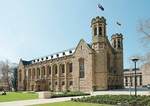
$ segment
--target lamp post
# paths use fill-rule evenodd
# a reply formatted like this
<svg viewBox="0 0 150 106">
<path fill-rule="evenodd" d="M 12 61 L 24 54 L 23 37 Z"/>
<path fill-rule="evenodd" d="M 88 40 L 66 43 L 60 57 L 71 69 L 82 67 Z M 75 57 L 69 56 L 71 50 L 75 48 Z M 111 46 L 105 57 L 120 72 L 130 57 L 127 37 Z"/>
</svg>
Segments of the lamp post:
<svg viewBox="0 0 150 106">
<path fill-rule="evenodd" d="M 135 70 L 135 82 L 134 80 L 135 84 L 135 97 L 137 97 L 137 83 L 136 70 L 136 62 L 140 59 L 136 58 L 133 58 L 131 59 L 134 63 L 135 67 L 134 72 Z"/>
</svg>

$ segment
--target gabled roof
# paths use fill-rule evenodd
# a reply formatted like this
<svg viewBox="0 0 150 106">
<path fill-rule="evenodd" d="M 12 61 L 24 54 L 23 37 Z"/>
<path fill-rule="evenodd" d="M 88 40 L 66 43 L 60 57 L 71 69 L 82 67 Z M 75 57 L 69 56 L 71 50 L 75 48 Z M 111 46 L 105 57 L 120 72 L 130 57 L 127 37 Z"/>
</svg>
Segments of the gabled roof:
<svg viewBox="0 0 150 106">
<path fill-rule="evenodd" d="M 62 57 L 69 56 L 74 54 L 76 49 L 82 40 L 85 44 L 86 43 L 87 47 L 91 50 L 92 50 L 91 44 L 89 44 L 87 43 L 82 39 L 81 39 L 76 48 L 73 48 L 69 49 L 59 52 L 54 53 L 49 55 L 38 58 L 36 58 L 32 60 L 28 61 L 24 60 L 21 59 L 22 64 L 25 65 L 33 64 L 44 61 L 49 60 L 56 59 Z"/>
<path fill-rule="evenodd" d="M 33 59 L 29 61 L 23 60 L 21 58 L 20 62 L 21 61 L 23 65 L 27 65 L 36 63 L 48 60 L 50 60 L 62 57 L 68 56 L 73 54 L 75 50 L 75 48 L 70 48 L 72 49 L 63 50 L 65 51 L 58 52 L 45 56 Z"/>
<path fill-rule="evenodd" d="M 75 53 L 77 49 L 81 42 L 84 42 L 86 45 L 88 49 L 93 51 L 91 44 L 86 43 L 84 40 L 85 39 L 81 39 L 78 44 L 75 50 Z"/>
</svg>

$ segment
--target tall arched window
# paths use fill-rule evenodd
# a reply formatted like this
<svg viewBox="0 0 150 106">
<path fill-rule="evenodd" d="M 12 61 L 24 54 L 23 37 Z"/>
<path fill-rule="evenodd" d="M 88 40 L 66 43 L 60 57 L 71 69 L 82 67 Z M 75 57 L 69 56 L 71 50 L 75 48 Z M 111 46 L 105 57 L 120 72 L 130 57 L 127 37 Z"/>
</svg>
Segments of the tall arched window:
<svg viewBox="0 0 150 106">
<path fill-rule="evenodd" d="M 69 72 L 71 73 L 73 69 L 72 68 L 72 63 L 69 63 Z"/>
<path fill-rule="evenodd" d="M 102 27 L 99 27 L 99 35 L 102 35 Z"/>
<path fill-rule="evenodd" d="M 47 74 L 45 72 L 45 65 L 44 67 L 43 65 L 42 70 L 43 75 Z"/>
<path fill-rule="evenodd" d="M 21 70 L 19 70 L 19 81 L 21 82 L 22 77 L 21 72 Z"/>
<path fill-rule="evenodd" d="M 58 72 L 57 73 L 58 69 L 57 71 L 57 66 L 56 63 L 53 67 L 53 70 L 56 75 Z"/>
<path fill-rule="evenodd" d="M 28 72 L 28 78 L 31 79 L 31 69 L 29 69 Z"/>
<path fill-rule="evenodd" d="M 94 30 L 94 35 L 97 35 L 97 27 L 95 27 Z"/>
<path fill-rule="evenodd" d="M 35 76 L 35 68 L 33 68 L 32 73 L 32 77 L 34 80 Z"/>
<path fill-rule="evenodd" d="M 85 70 L 84 64 L 84 60 L 85 59 L 81 58 L 79 60 L 79 76 L 80 78 L 84 78 L 85 77 L 85 73 L 84 70 L 85 72 L 84 68 Z"/>
<path fill-rule="evenodd" d="M 114 40 L 114 48 L 116 48 L 116 40 Z"/>
<path fill-rule="evenodd" d="M 40 72 L 40 68 L 37 68 L 37 71 L 38 75 L 37 73 L 38 77 L 39 77 L 41 73 Z"/>
<path fill-rule="evenodd" d="M 118 48 L 122 47 L 121 46 L 120 40 L 118 40 Z"/>
<path fill-rule="evenodd" d="M 47 66 L 47 72 L 48 70 L 47 74 L 50 75 L 51 75 L 51 66 Z"/>
</svg>

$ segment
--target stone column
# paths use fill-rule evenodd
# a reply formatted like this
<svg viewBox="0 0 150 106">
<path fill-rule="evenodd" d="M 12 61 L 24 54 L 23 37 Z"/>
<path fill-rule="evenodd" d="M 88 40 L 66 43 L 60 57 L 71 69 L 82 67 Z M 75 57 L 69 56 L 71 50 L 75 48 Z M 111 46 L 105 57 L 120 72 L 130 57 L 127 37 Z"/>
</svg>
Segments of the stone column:
<svg viewBox="0 0 150 106">
<path fill-rule="evenodd" d="M 97 30 L 97 34 L 95 35 L 99 35 L 99 30 L 98 23 L 97 23 L 96 28 Z"/>
<path fill-rule="evenodd" d="M 27 87 L 27 91 L 29 87 L 29 86 L 28 82 L 29 84 L 29 77 L 28 70 L 26 71 L 26 75 Z"/>
<path fill-rule="evenodd" d="M 30 90 L 31 78 L 31 71 L 32 70 L 28 69 L 28 79 L 29 77 L 28 84 L 28 89 Z"/>
<path fill-rule="evenodd" d="M 31 80 L 33 80 L 33 67 L 31 70 Z"/>
<path fill-rule="evenodd" d="M 43 77 L 45 80 L 46 70 L 45 66 L 43 66 L 43 67 Z"/>
<path fill-rule="evenodd" d="M 35 80 L 37 80 L 37 69 L 35 67 Z"/>
<path fill-rule="evenodd" d="M 53 75 L 54 71 L 53 69 L 53 65 L 51 65 L 51 90 L 55 90 L 53 88 L 53 83 L 54 85 L 53 81 L 54 83 L 53 79 Z"/>
<path fill-rule="evenodd" d="M 37 75 L 37 79 L 39 79 L 39 69 L 37 67 L 36 71 Z"/>
<path fill-rule="evenodd" d="M 45 67 L 45 71 L 46 79 L 48 79 L 49 74 L 48 70 L 49 72 L 49 65 L 46 65 Z"/>
<path fill-rule="evenodd" d="M 40 79 L 42 79 L 42 66 L 40 69 Z"/>
<path fill-rule="evenodd" d="M 67 61 L 64 65 L 65 75 L 65 89 L 67 92 L 67 71 L 68 73 L 67 68 Z"/>
<path fill-rule="evenodd" d="M 60 90 L 60 64 L 57 64 L 57 81 L 58 85 L 57 83 L 58 89 L 59 92 Z"/>
</svg>

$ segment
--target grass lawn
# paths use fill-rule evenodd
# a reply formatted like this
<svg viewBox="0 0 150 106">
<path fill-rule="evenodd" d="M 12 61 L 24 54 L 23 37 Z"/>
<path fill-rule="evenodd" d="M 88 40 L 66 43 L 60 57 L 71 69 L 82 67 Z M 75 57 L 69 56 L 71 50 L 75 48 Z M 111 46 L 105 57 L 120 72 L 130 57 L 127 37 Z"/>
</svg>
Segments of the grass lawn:
<svg viewBox="0 0 150 106">
<path fill-rule="evenodd" d="M 36 99 L 38 98 L 38 94 L 37 93 L 25 92 L 27 93 L 21 92 L 7 92 L 7 95 L 0 95 L 0 102 L 4 102 L 11 101 L 23 100 Z"/>
<path fill-rule="evenodd" d="M 52 103 L 44 104 L 32 105 L 35 106 L 112 106 L 112 105 L 98 104 L 86 103 L 76 102 L 68 101 L 66 102 L 62 102 Z"/>
</svg>

